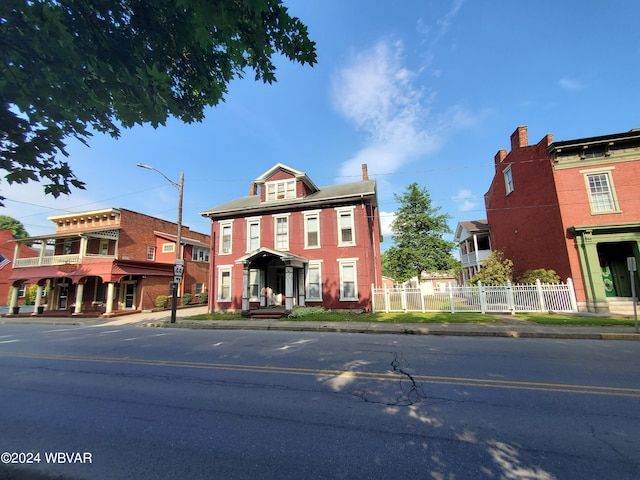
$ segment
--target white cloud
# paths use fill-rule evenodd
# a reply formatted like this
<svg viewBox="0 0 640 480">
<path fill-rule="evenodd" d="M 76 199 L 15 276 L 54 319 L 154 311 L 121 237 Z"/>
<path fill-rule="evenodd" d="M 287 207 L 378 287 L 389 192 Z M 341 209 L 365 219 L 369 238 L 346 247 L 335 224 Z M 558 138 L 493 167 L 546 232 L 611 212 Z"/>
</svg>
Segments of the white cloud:
<svg viewBox="0 0 640 480">
<path fill-rule="evenodd" d="M 383 238 L 387 239 L 391 239 L 392 235 L 391 225 L 396 218 L 396 214 L 393 212 L 388 212 L 380 211 L 380 215 L 381 231 Z"/>
<path fill-rule="evenodd" d="M 578 80 L 572 79 L 565 76 L 561 78 L 558 82 L 561 88 L 571 91 L 581 90 L 585 88 L 583 84 Z"/>
<path fill-rule="evenodd" d="M 480 208 L 480 203 L 477 198 L 470 190 L 466 189 L 460 189 L 457 194 L 453 199 L 458 205 L 458 211 L 462 212 L 466 212 L 476 210 Z"/>
</svg>

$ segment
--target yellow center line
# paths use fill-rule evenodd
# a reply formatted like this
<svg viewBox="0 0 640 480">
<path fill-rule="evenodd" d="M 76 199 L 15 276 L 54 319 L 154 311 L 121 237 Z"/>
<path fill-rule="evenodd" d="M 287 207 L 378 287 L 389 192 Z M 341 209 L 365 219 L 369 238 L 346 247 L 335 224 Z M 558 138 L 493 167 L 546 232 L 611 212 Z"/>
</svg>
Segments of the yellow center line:
<svg viewBox="0 0 640 480">
<path fill-rule="evenodd" d="M 294 367 L 283 367 L 264 365 L 251 365 L 165 360 L 156 360 L 129 358 L 82 356 L 13 352 L 0 352 L 0 356 L 65 361 L 77 361 L 101 363 L 109 363 L 203 369 L 294 375 L 303 375 L 317 377 L 334 377 L 347 374 L 353 379 L 377 381 L 396 381 L 409 378 L 399 372 L 395 371 L 381 372 L 373 372 L 331 369 L 317 369 Z M 411 378 L 417 383 L 457 385 L 469 387 L 476 387 L 529 390 L 597 395 L 622 396 L 640 398 L 640 388 L 634 388 L 558 383 L 537 382 L 459 377 L 412 374 Z"/>
</svg>

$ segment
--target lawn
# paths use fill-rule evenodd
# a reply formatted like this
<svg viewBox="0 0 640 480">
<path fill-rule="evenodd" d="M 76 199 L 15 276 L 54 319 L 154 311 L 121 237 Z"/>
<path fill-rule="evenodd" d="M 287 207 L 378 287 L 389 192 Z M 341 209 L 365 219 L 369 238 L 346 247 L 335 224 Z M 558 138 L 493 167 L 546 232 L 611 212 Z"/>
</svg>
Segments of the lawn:
<svg viewBox="0 0 640 480">
<path fill-rule="evenodd" d="M 455 313 L 438 312 L 428 313 L 415 312 L 377 313 L 350 313 L 327 311 L 315 311 L 292 318 L 283 318 L 282 321 L 292 321 L 345 322 L 407 323 L 504 323 L 503 319 L 497 316 L 473 312 Z M 516 314 L 513 318 L 540 324 L 551 325 L 580 326 L 635 326 L 634 319 L 579 315 L 542 314 L 532 313 L 530 314 Z M 188 320 L 250 320 L 237 313 L 221 313 L 217 314 L 197 315 L 188 317 Z"/>
</svg>

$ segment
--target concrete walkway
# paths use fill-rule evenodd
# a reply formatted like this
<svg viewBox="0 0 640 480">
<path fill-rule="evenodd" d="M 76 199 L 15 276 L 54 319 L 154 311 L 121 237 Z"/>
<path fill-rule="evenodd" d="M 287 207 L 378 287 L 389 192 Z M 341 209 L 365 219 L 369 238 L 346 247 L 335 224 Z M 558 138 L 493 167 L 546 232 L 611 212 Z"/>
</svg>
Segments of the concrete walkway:
<svg viewBox="0 0 640 480">
<path fill-rule="evenodd" d="M 149 327 L 172 328 L 243 330 L 265 330 L 358 333 L 381 334 L 399 334 L 527 338 L 587 339 L 600 340 L 631 340 L 640 341 L 640 334 L 635 332 L 635 328 L 630 326 L 585 327 L 577 326 L 548 326 L 517 319 L 509 315 L 497 315 L 505 323 L 479 323 L 465 324 L 451 323 L 425 324 L 403 323 L 350 322 L 299 321 L 283 320 L 189 320 L 188 317 L 207 313 L 206 305 L 178 309 L 176 323 L 170 324 L 170 311 L 144 312 L 110 319 L 98 318 L 56 318 L 35 316 L 26 318 L 0 318 L 0 323 L 19 323 L 65 325 L 88 325 L 104 327 L 123 326 L 127 325 Z"/>
</svg>

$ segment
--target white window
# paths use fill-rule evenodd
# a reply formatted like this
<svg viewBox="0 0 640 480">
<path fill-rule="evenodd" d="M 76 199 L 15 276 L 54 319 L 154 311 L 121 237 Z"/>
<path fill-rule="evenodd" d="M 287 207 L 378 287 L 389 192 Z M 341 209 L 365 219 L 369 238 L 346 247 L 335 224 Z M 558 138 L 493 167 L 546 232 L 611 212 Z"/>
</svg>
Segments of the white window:
<svg viewBox="0 0 640 480">
<path fill-rule="evenodd" d="M 193 252 L 193 260 L 195 261 L 204 262 L 208 262 L 209 260 L 209 249 L 203 248 L 194 247 Z"/>
<path fill-rule="evenodd" d="M 252 268 L 249 272 L 249 301 L 256 302 L 260 300 L 260 271 Z"/>
<path fill-rule="evenodd" d="M 175 252 L 175 244 L 173 243 L 164 243 L 162 246 L 162 252 L 165 253 L 170 253 Z"/>
<path fill-rule="evenodd" d="M 155 261 L 156 247 L 154 246 L 147 246 L 147 260 L 150 261 Z"/>
<path fill-rule="evenodd" d="M 274 240 L 276 250 L 289 250 L 289 233 L 288 214 L 286 215 L 274 216 L 274 227 L 275 238 Z"/>
<path fill-rule="evenodd" d="M 505 183 L 505 187 L 506 195 L 510 195 L 509 194 L 514 191 L 514 187 L 511 168 L 510 164 L 503 172 L 504 179 Z"/>
<path fill-rule="evenodd" d="M 340 301 L 358 301 L 357 282 L 357 274 L 356 269 L 357 259 L 339 259 L 340 275 Z"/>
<path fill-rule="evenodd" d="M 305 248 L 320 248 L 320 232 L 319 211 L 315 211 L 313 212 L 305 212 L 304 215 L 305 244 Z"/>
<path fill-rule="evenodd" d="M 259 249 L 260 247 L 260 218 L 246 218 L 247 224 L 247 252 Z"/>
<path fill-rule="evenodd" d="M 195 295 L 199 295 L 203 293 L 204 291 L 204 283 L 202 282 L 196 282 L 195 287 Z"/>
<path fill-rule="evenodd" d="M 220 222 L 220 254 L 232 254 L 232 222 Z"/>
<path fill-rule="evenodd" d="M 355 245 L 354 216 L 354 207 L 347 209 L 337 209 L 338 235 L 338 246 L 351 246 Z"/>
<path fill-rule="evenodd" d="M 218 301 L 231 301 L 231 266 L 218 266 Z"/>
<path fill-rule="evenodd" d="M 266 183 L 266 200 L 269 201 L 279 200 L 290 199 L 296 198 L 296 190 L 295 192 L 296 182 L 294 178 L 290 180 L 285 180 L 273 182 Z"/>
<path fill-rule="evenodd" d="M 101 239 L 100 244 L 100 249 L 101 255 L 108 255 L 109 244 L 109 240 L 107 239 Z"/>
<path fill-rule="evenodd" d="M 611 174 L 613 167 L 605 169 L 581 171 L 585 177 L 586 186 L 588 192 L 591 209 L 592 214 L 610 213 L 619 212 L 616 196 Z"/>
<path fill-rule="evenodd" d="M 305 299 L 308 301 L 322 301 L 321 262 L 310 262 L 307 269 L 306 288 L 306 294 Z"/>
<path fill-rule="evenodd" d="M 25 283 L 21 283 L 18 287 L 18 297 L 20 298 L 24 298 L 26 293 L 27 288 L 27 284 Z"/>
</svg>

